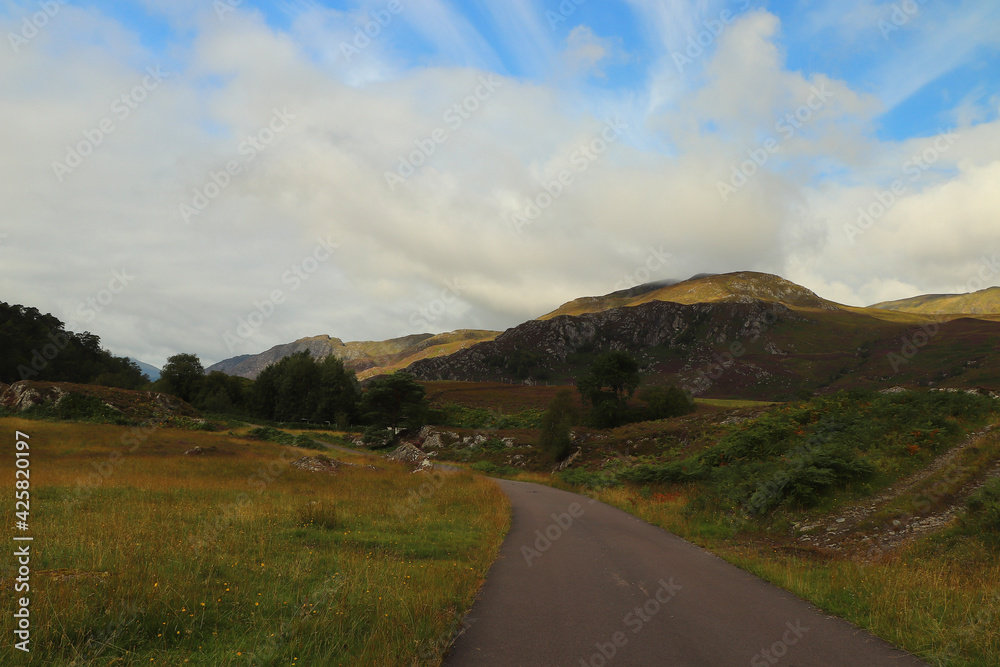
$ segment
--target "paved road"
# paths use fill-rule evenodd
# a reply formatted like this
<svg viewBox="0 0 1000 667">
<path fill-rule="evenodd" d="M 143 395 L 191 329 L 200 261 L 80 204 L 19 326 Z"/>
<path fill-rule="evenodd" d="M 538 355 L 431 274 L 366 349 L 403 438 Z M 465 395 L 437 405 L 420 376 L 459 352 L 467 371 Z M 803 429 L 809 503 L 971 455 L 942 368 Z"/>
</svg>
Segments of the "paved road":
<svg viewBox="0 0 1000 667">
<path fill-rule="evenodd" d="M 446 667 L 537 666 L 601 667 L 636 666 L 725 666 L 850 667 L 925 665 L 919 660 L 858 629 L 668 533 L 619 510 L 575 494 L 524 482 L 498 481 L 513 505 L 513 526 L 467 620 L 468 627 L 444 662 Z"/>
</svg>

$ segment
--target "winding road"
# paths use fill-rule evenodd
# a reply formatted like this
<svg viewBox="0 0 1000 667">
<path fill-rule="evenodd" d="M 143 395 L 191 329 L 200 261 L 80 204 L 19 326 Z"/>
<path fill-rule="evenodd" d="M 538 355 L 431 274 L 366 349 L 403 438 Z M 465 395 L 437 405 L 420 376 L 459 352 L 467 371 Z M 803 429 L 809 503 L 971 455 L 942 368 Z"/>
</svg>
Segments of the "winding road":
<svg viewBox="0 0 1000 667">
<path fill-rule="evenodd" d="M 665 666 L 836 667 L 917 666 L 926 664 L 842 620 L 828 616 L 801 599 L 735 567 L 681 539 L 617 509 L 576 494 L 524 482 L 497 480 L 512 502 L 513 526 L 466 621 L 464 631 L 443 663 L 448 667 L 566 666 L 570 667 Z"/>
</svg>

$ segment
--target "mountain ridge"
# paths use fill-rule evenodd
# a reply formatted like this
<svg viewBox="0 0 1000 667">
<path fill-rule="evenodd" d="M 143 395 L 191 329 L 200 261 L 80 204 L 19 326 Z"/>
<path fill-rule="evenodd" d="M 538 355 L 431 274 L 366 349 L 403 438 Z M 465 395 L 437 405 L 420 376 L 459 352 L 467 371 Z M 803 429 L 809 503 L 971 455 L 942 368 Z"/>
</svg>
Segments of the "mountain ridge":
<svg viewBox="0 0 1000 667">
<path fill-rule="evenodd" d="M 969 371 L 965 379 L 978 378 L 992 382 L 991 341 L 1000 336 L 1000 315 L 933 315 L 901 309 L 847 306 L 822 298 L 806 288 L 773 274 L 746 271 L 723 274 L 702 274 L 683 281 L 659 281 L 616 291 L 604 296 L 575 299 L 542 316 L 501 332 L 461 330 L 444 334 L 417 334 L 388 341 L 347 343 L 328 336 L 304 338 L 230 365 L 230 373 L 254 378 L 266 364 L 306 348 L 320 357 L 335 353 L 363 379 L 404 369 L 424 380 L 510 381 L 515 382 L 572 381 L 597 350 L 618 349 L 637 355 L 648 375 L 682 383 L 691 393 L 735 395 L 749 392 L 766 399 L 788 398 L 798 389 L 813 390 L 831 385 L 848 376 L 874 385 L 892 378 L 917 382 L 939 382 Z M 914 333 L 949 322 L 928 344 Z M 914 347 L 911 340 L 922 341 L 933 353 Z M 233 360 L 227 360 L 208 369 L 219 369 Z"/>
</svg>

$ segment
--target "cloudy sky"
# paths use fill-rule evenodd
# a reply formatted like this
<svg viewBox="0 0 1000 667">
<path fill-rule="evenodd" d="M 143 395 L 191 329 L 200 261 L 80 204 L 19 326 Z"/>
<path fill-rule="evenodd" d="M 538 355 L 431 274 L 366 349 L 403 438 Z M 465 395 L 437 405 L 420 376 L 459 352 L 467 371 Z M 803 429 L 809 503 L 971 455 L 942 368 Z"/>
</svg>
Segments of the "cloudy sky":
<svg viewBox="0 0 1000 667">
<path fill-rule="evenodd" d="M 601 294 L 645 281 L 736 270 L 775 272 L 837 302 L 860 305 L 922 293 L 968 291 L 1000 280 L 1000 99 L 1000 5 L 993 0 L 808 0 L 388 0 L 358 1 L 153 0 L 110 2 L 34 0 L 0 3 L 0 300 L 31 305 L 100 336 L 109 349 L 159 365 L 171 354 L 194 351 L 207 363 L 310 335 L 327 334 L 347 340 L 380 340 L 416 332 L 511 327 L 578 296 Z"/>
</svg>

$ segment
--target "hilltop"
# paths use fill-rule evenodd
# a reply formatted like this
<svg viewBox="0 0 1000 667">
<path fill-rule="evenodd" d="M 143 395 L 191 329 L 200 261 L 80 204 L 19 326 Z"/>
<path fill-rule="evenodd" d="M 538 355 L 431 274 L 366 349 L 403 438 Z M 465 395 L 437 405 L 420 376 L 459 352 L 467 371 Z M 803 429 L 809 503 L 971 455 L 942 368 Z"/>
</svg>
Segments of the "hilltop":
<svg viewBox="0 0 1000 667">
<path fill-rule="evenodd" d="M 869 308 L 927 315 L 967 314 L 982 315 L 995 315 L 1000 313 L 1000 287 L 991 287 L 976 292 L 965 294 L 937 294 L 923 295 L 900 300 L 890 301 L 874 304 Z"/>
<path fill-rule="evenodd" d="M 755 301 L 772 302 L 795 308 L 812 308 L 826 310 L 836 310 L 844 308 L 838 304 L 821 298 L 811 291 L 776 275 L 747 271 L 715 275 L 700 275 L 681 282 L 652 283 L 635 288 L 612 293 L 602 297 L 585 297 L 571 301 L 537 319 L 546 320 L 563 315 L 579 315 L 603 311 L 620 307 L 632 307 L 656 301 L 685 304 L 706 303 L 749 303 Z"/>
</svg>

